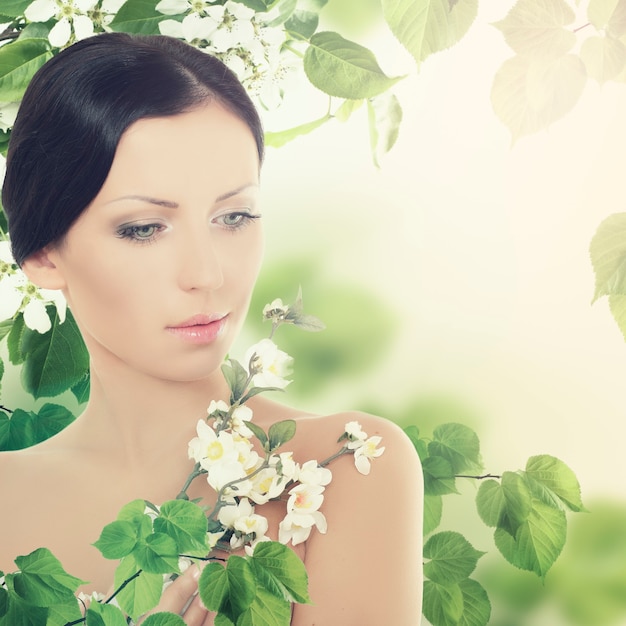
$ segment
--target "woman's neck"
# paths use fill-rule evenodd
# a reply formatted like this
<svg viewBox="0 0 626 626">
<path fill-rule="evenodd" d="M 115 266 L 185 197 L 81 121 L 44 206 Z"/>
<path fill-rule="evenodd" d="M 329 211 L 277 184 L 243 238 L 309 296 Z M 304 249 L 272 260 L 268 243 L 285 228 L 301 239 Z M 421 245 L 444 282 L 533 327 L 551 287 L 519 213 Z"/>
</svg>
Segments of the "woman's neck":
<svg viewBox="0 0 626 626">
<path fill-rule="evenodd" d="M 135 466 L 149 466 L 163 459 L 165 455 L 185 453 L 187 443 L 195 434 L 195 428 L 198 420 L 206 416 L 206 410 L 211 400 L 228 400 L 229 389 L 219 369 L 205 379 L 188 382 L 180 382 L 156 379 L 125 367 L 100 367 L 92 362 L 90 399 L 87 407 L 72 429 L 72 437 L 82 449 L 90 448 L 96 453 L 102 453 L 131 469 Z"/>
</svg>

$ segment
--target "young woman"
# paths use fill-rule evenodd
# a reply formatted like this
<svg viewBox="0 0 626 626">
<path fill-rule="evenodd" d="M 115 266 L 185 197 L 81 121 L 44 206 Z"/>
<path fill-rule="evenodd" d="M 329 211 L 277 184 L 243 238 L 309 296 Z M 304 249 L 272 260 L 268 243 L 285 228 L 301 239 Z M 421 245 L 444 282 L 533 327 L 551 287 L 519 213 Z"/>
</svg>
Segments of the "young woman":
<svg viewBox="0 0 626 626">
<path fill-rule="evenodd" d="M 85 412 L 68 429 L 32 449 L 0 454 L 0 536 L 0 571 L 14 571 L 13 558 L 43 546 L 51 549 L 69 572 L 91 582 L 84 589 L 105 591 L 111 587 L 115 562 L 104 560 L 92 544 L 125 503 L 140 497 L 158 503 L 173 498 L 190 470 L 186 448 L 210 400 L 228 400 L 229 391 L 219 368 L 244 320 L 262 256 L 263 238 L 259 200 L 259 172 L 263 156 L 262 128 L 254 106 L 234 76 L 221 62 L 173 38 L 103 34 L 71 46 L 46 64 L 34 78 L 26 94 L 12 134 L 3 193 L 14 255 L 30 279 L 42 288 L 63 290 L 90 353 L 91 395 Z M 249 402 L 256 423 L 265 429 L 278 420 L 295 418 L 298 432 L 289 445 L 297 461 L 327 458 L 337 450 L 336 440 L 347 422 L 357 420 L 369 435 L 381 435 L 386 449 L 366 478 L 355 471 L 352 457 L 342 457 L 332 464 L 333 480 L 326 490 L 323 511 L 328 521 L 327 534 L 314 533 L 294 549 L 307 567 L 312 605 L 295 605 L 292 622 L 296 626 L 373 625 L 416 626 L 421 612 L 421 475 L 417 454 L 401 430 L 387 420 L 352 412 L 321 417 L 304 414 L 258 395 Z M 195 597 L 197 572 L 194 567 L 166 590 L 157 609 L 182 613 L 188 626 L 213 624 L 213 617 Z M 274 539 L 285 506 L 271 501 L 262 507 Z M 189 493 L 210 503 L 215 494 L 198 480 Z"/>
</svg>

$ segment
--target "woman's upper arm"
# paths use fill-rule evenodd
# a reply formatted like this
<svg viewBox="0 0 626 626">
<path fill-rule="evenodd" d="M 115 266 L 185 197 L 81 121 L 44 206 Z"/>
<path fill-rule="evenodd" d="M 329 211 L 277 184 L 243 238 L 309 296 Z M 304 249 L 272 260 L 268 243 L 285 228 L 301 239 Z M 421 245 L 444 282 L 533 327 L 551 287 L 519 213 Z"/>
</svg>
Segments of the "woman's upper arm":
<svg viewBox="0 0 626 626">
<path fill-rule="evenodd" d="M 312 606 L 295 606 L 293 626 L 341 624 L 345 626 L 391 624 L 395 626 L 416 626 L 420 622 L 422 585 L 422 535 L 423 495 L 421 467 L 415 449 L 401 429 L 386 420 L 360 415 L 358 420 L 368 435 L 381 435 L 385 452 L 381 457 L 373 459 L 370 475 L 364 476 L 357 472 L 352 456 L 342 457 L 332 465 L 333 480 L 327 489 L 322 509 L 328 520 L 328 531 L 325 536 L 315 532 L 307 542 L 306 561 Z"/>
</svg>

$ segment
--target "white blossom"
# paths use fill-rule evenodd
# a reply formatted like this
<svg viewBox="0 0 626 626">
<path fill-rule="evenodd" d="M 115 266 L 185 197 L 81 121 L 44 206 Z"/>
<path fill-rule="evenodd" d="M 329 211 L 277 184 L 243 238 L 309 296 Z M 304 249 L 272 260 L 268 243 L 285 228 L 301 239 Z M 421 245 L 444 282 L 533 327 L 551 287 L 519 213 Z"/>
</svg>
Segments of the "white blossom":
<svg viewBox="0 0 626 626">
<path fill-rule="evenodd" d="M 25 10 L 24 15 L 30 22 L 46 22 L 54 18 L 56 22 L 47 37 L 51 45 L 58 48 L 66 46 L 70 42 L 73 32 L 75 41 L 94 35 L 94 23 L 91 17 L 97 4 L 97 0 L 35 0 Z"/>
<path fill-rule="evenodd" d="M 365 475 L 369 474 L 371 467 L 371 459 L 376 458 L 382 455 L 385 449 L 384 447 L 377 447 L 383 439 L 379 436 L 372 436 L 355 449 L 354 455 L 355 465 L 357 469 L 361 474 Z"/>
<path fill-rule="evenodd" d="M 327 528 L 326 517 L 318 510 L 322 503 L 324 487 L 300 484 L 289 491 L 290 495 L 287 505 L 287 514 L 279 525 L 279 542 L 284 543 L 291 541 L 294 546 L 307 540 L 314 526 L 322 533 L 326 533 Z"/>
<path fill-rule="evenodd" d="M 66 301 L 61 291 L 56 290 L 40 289 L 30 282 L 22 271 L 16 264 L 10 249 L 9 241 L 0 241 L 0 320 L 12 319 L 20 312 L 22 312 L 26 326 L 41 333 L 47 332 L 51 327 L 51 322 L 46 310 L 46 305 L 52 303 L 57 307 L 60 323 L 64 322 L 66 314 Z"/>
<path fill-rule="evenodd" d="M 268 522 L 266 518 L 254 512 L 254 508 L 247 498 L 242 498 L 240 502 L 236 504 L 229 504 L 221 508 L 218 513 L 218 521 L 226 528 L 236 531 L 232 536 L 230 542 L 231 548 L 235 549 L 241 547 L 249 535 L 260 538 L 264 537 L 268 529 Z"/>
<path fill-rule="evenodd" d="M 254 360 L 250 366 L 254 373 L 252 382 L 255 387 L 275 387 L 283 389 L 288 385 L 290 381 L 286 380 L 284 376 L 288 375 L 292 360 L 290 356 L 281 350 L 269 339 L 263 339 L 248 350 L 245 357 L 245 362 L 249 364 L 254 354 Z"/>
<path fill-rule="evenodd" d="M 332 481 L 332 473 L 328 468 L 319 467 L 317 461 L 311 460 L 304 463 L 301 467 L 298 473 L 298 481 L 302 484 L 313 486 L 326 486 Z"/>
</svg>

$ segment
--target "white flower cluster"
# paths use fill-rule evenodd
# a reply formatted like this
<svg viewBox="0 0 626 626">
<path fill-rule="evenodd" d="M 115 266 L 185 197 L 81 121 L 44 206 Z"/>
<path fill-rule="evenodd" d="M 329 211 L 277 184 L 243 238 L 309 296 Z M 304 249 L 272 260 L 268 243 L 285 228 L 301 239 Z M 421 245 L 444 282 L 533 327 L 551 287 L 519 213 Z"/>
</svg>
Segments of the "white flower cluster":
<svg viewBox="0 0 626 626">
<path fill-rule="evenodd" d="M 332 480 L 332 473 L 313 459 L 301 465 L 293 460 L 292 452 L 274 453 L 263 456 L 256 452 L 250 439 L 253 434 L 247 424 L 252 420 L 252 410 L 242 405 L 230 410 L 224 401 L 214 402 L 208 408 L 209 418 L 214 420 L 212 426 L 203 419 L 197 423 L 197 436 L 189 442 L 188 454 L 206 473 L 208 483 L 218 494 L 218 507 L 217 520 L 224 530 L 210 535 L 211 546 L 215 546 L 219 539 L 228 540 L 231 550 L 244 547 L 249 554 L 258 542 L 267 541 L 268 519 L 257 513 L 255 507 L 277 499 L 287 492 L 286 515 L 280 523 L 278 540 L 282 543 L 300 544 L 308 539 L 313 528 L 324 534 L 327 529 L 326 519 L 320 508 L 324 499 L 324 489 Z M 353 453 L 357 470 L 363 474 L 369 474 L 371 459 L 381 455 L 385 449 L 377 447 L 381 440 L 378 436 L 368 438 L 357 422 L 348 422 L 342 439 L 347 441 L 340 453 Z"/>
<path fill-rule="evenodd" d="M 269 25 L 276 16 L 269 13 L 258 13 L 241 3 L 229 0 L 222 4 L 216 4 L 214 0 L 160 0 L 155 9 L 166 16 L 184 16 L 182 20 L 166 19 L 159 23 L 160 32 L 186 41 L 220 58 L 238 77 L 251 94 L 257 97 L 261 104 L 267 108 L 278 107 L 282 98 L 280 82 L 290 70 L 292 55 L 283 54 L 282 48 L 287 36 L 283 28 Z"/>
<path fill-rule="evenodd" d="M 48 40 L 53 47 L 61 48 L 72 42 L 86 38 L 99 31 L 106 29 L 125 0 L 35 0 L 25 10 L 24 15 L 31 22 L 47 22 L 51 20 L 56 21 L 48 36 Z"/>
<path fill-rule="evenodd" d="M 60 321 L 64 322 L 66 314 L 66 301 L 61 291 L 41 289 L 30 282 L 15 262 L 10 249 L 9 241 L 0 241 L 0 321 L 14 318 L 18 313 L 22 312 L 26 326 L 41 333 L 47 332 L 52 326 L 46 310 L 46 305 L 51 303 L 55 305 L 58 311 Z"/>
</svg>

